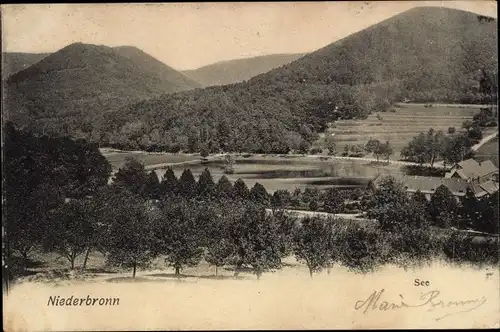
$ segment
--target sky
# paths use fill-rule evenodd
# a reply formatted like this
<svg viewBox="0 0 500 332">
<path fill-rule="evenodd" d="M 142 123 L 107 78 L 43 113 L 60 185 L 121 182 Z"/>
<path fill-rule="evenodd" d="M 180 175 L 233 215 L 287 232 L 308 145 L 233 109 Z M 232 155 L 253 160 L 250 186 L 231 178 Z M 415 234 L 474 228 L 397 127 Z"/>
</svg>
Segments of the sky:
<svg viewBox="0 0 500 332">
<path fill-rule="evenodd" d="M 9 52 L 28 52 L 32 53 L 53 52 L 75 42 L 112 46 L 135 46 L 170 66 L 180 70 L 192 69 L 220 61 L 270 54 L 297 53 L 311 52 L 362 29 L 417 6 L 441 6 L 465 10 L 497 18 L 497 5 L 495 1 L 417 1 L 335 2 L 225 3 L 109 4 L 2 5 L 2 38 L 3 50 Z"/>
</svg>

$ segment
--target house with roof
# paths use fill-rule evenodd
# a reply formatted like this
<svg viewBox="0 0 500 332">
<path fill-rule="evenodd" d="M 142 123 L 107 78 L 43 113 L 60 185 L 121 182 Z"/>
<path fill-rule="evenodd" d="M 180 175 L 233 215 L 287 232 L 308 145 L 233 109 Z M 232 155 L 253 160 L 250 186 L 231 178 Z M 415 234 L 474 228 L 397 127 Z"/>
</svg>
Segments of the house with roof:
<svg viewBox="0 0 500 332">
<path fill-rule="evenodd" d="M 493 180 L 489 177 L 492 172 L 490 166 L 483 168 L 478 168 L 481 172 L 471 173 L 471 169 L 478 170 L 477 168 L 466 167 L 461 166 L 450 172 L 454 176 L 442 177 L 416 176 L 403 175 L 398 176 L 390 175 L 381 175 L 369 183 L 369 189 L 376 191 L 387 177 L 391 176 L 397 181 L 402 183 L 408 195 L 412 196 L 418 191 L 424 194 L 429 201 L 433 193 L 442 185 L 448 188 L 453 195 L 458 199 L 466 195 L 467 189 L 471 189 L 476 198 L 482 198 L 496 193 L 499 189 L 498 182 Z M 461 175 L 466 175 L 463 179 Z"/>
<path fill-rule="evenodd" d="M 473 159 L 467 159 L 456 164 L 445 174 L 445 178 L 452 178 L 478 182 L 485 182 L 495 180 L 498 182 L 498 169 L 490 160 L 480 161 L 479 162 Z"/>
</svg>

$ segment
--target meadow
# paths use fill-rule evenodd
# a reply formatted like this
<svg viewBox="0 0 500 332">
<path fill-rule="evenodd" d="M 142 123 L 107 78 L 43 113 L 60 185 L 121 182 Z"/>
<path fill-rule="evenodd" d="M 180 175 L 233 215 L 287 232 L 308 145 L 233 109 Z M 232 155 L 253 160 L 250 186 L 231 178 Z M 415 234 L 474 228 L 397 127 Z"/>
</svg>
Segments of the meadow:
<svg viewBox="0 0 500 332">
<path fill-rule="evenodd" d="M 331 124 L 327 131 L 316 144 L 319 146 L 324 145 L 325 136 L 332 135 L 337 145 L 337 152 L 341 153 L 346 145 L 351 145 L 360 144 L 364 146 L 369 139 L 377 139 L 383 142 L 388 140 L 391 144 L 394 150 L 394 154 L 391 159 L 400 159 L 400 152 L 402 148 L 408 145 L 412 138 L 422 132 L 426 133 L 431 128 L 447 133 L 449 127 L 455 127 L 457 132 L 463 130 L 461 127 L 463 122 L 467 120 L 472 120 L 473 115 L 479 111 L 478 105 L 435 105 L 426 108 L 424 104 L 398 104 L 389 111 L 370 114 L 367 119 L 361 120 L 339 120 Z"/>
<path fill-rule="evenodd" d="M 113 169 L 118 169 L 123 166 L 127 157 L 132 157 L 136 158 L 140 161 L 146 166 L 164 163 L 173 163 L 196 160 L 200 159 L 199 155 L 189 154 L 162 153 L 158 153 L 141 151 L 123 151 L 111 149 L 100 149 L 102 154 L 108 161 L 111 165 Z"/>
</svg>

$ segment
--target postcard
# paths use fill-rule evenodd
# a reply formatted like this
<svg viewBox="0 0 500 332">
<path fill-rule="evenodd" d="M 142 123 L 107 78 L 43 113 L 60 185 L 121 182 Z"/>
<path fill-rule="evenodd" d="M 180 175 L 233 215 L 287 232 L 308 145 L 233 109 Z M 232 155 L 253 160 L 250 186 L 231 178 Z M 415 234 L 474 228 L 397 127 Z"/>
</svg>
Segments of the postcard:
<svg viewBox="0 0 500 332">
<path fill-rule="evenodd" d="M 2 165 L 3 208 L 2 229 L 3 321 L 5 331 L 82 331 L 175 330 L 500 328 L 499 224 L 498 213 L 498 54 L 497 3 L 493 1 L 347 1 L 343 2 L 220 2 L 214 3 L 18 4 L 1 6 L 2 76 Z"/>
</svg>

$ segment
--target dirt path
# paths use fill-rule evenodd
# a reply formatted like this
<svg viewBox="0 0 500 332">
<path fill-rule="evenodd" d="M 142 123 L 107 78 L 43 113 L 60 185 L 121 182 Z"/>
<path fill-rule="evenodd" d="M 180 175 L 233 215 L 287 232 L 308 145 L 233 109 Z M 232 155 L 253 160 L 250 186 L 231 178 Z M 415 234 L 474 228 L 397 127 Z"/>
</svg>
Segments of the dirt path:
<svg viewBox="0 0 500 332">
<path fill-rule="evenodd" d="M 476 151 L 482 146 L 488 142 L 496 137 L 498 137 L 498 128 L 495 132 L 485 137 L 478 143 L 470 148 L 474 151 Z"/>
</svg>

